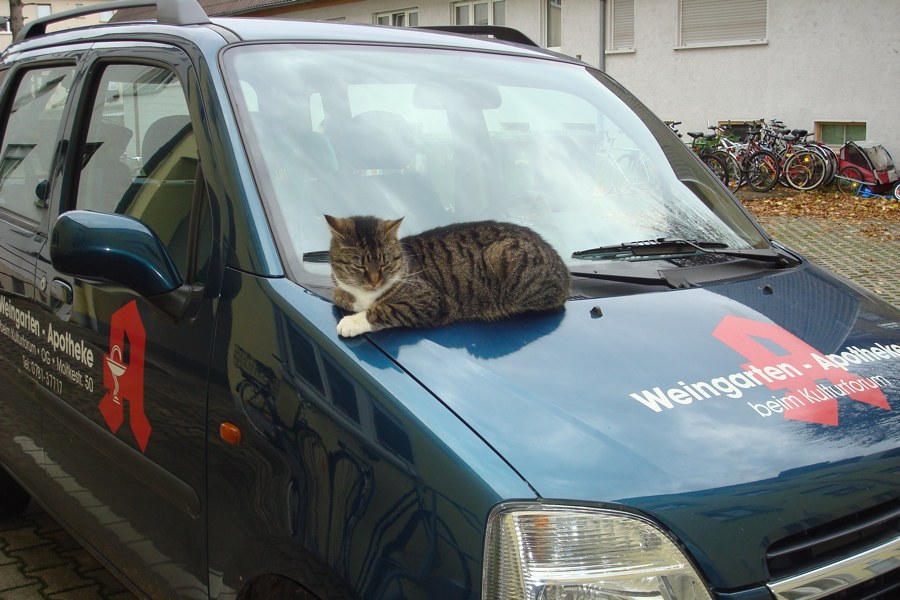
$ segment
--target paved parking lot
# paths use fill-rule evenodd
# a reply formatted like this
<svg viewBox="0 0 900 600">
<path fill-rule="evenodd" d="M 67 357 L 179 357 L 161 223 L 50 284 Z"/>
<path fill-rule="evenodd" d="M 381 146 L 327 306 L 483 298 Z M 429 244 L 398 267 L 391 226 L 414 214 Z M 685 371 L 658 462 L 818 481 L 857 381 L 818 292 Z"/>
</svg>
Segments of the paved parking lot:
<svg viewBox="0 0 900 600">
<path fill-rule="evenodd" d="M 52 519 L 33 503 L 23 517 L 14 519 L 0 519 L 0 600 L 32 600 L 39 599 L 68 600 L 89 600 L 104 599 L 129 600 L 136 598 Z"/>
<path fill-rule="evenodd" d="M 33 504 L 24 517 L 13 519 L 0 519 L 0 600 L 29 600 L 46 598 L 56 600 L 86 600 L 105 599 L 128 600 L 135 598 L 56 523 Z M 900 224 L 888 225 L 890 241 L 883 241 L 861 234 L 865 224 L 850 224 L 832 221 L 782 217 L 771 217 L 759 219 L 773 237 L 821 264 L 867 288 L 900 308 Z"/>
<path fill-rule="evenodd" d="M 775 239 L 802 253 L 819 264 L 853 281 L 900 308 L 900 223 L 877 223 L 877 227 L 886 231 L 885 238 L 893 238 L 887 240 L 862 234 L 873 223 L 848 223 L 837 221 L 788 217 L 765 217 L 758 220 Z"/>
</svg>

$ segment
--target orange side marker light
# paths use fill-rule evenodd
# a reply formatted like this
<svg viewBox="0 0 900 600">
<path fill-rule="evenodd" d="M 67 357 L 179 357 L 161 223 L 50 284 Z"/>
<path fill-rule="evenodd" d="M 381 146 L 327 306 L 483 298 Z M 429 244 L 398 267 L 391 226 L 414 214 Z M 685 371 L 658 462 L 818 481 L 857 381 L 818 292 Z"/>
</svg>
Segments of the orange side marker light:
<svg viewBox="0 0 900 600">
<path fill-rule="evenodd" d="M 220 437 L 226 442 L 233 445 L 239 445 L 241 442 L 241 429 L 236 425 L 227 421 L 222 423 L 221 424 L 219 430 Z"/>
</svg>

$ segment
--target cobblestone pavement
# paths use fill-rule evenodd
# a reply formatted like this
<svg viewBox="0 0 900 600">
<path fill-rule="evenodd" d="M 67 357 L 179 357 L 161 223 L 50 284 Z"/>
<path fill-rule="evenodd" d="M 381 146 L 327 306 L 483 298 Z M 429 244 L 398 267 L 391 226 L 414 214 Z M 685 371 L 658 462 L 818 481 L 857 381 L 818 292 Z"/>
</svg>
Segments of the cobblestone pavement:
<svg viewBox="0 0 900 600">
<path fill-rule="evenodd" d="M 33 505 L 23 517 L 12 519 L 0 519 L 0 600 L 31 600 L 36 599 L 71 600 L 90 600 L 101 599 L 130 600 L 134 597 L 47 515 Z M 854 281 L 900 308 L 900 223 L 886 227 L 894 241 L 883 242 L 861 233 L 864 226 L 823 220 L 782 217 L 765 217 L 758 220 L 776 240 L 802 253 L 819 264 Z"/>
<path fill-rule="evenodd" d="M 885 230 L 890 241 L 884 241 L 862 233 L 866 228 L 866 223 L 847 223 L 818 219 L 783 217 L 759 217 L 759 221 L 772 237 L 787 246 L 796 250 L 820 265 L 853 281 L 900 308 L 900 223 L 889 224 L 877 223 L 878 227 Z"/>
<path fill-rule="evenodd" d="M 22 517 L 10 519 L 0 519 L 0 600 L 32 600 L 41 599 L 64 600 L 131 600 L 136 598 L 52 519 L 33 503 Z"/>
</svg>

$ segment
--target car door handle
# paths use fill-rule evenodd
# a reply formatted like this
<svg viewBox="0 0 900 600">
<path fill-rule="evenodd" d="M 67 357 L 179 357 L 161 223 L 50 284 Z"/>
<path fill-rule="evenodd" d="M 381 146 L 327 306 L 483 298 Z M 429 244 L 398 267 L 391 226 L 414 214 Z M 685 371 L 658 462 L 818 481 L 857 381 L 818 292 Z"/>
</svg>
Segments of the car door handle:
<svg viewBox="0 0 900 600">
<path fill-rule="evenodd" d="M 50 293 L 54 308 L 58 308 L 61 305 L 71 305 L 73 301 L 73 288 L 66 282 L 55 278 L 50 285 Z"/>
</svg>

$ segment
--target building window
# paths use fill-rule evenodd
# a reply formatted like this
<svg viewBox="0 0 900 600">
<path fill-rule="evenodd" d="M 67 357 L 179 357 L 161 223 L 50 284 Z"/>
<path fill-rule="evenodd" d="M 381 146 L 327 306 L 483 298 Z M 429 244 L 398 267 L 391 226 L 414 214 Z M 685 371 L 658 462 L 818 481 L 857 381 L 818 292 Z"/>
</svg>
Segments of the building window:
<svg viewBox="0 0 900 600">
<path fill-rule="evenodd" d="M 859 122 L 816 122 L 816 139 L 832 146 L 840 146 L 849 141 L 861 141 L 866 139 L 866 124 Z"/>
<path fill-rule="evenodd" d="M 505 0 L 488 0 L 486 1 L 477 1 L 457 2 L 453 4 L 453 16 L 455 25 L 467 25 L 486 26 L 490 25 L 505 26 Z"/>
<path fill-rule="evenodd" d="M 11 33 L 10 24 L 10 17 L 5 15 L 0 17 L 0 33 Z"/>
<path fill-rule="evenodd" d="M 380 25 L 399 27 L 418 27 L 418 8 L 411 8 L 411 9 L 381 13 L 375 14 L 375 24 Z"/>
<path fill-rule="evenodd" d="M 625 51 L 634 49 L 634 0 L 607 0 L 608 12 L 607 18 L 608 28 L 608 40 L 607 49 L 611 51 Z"/>
<path fill-rule="evenodd" d="M 36 12 L 36 17 L 41 18 L 49 16 L 52 14 L 52 8 L 50 4 L 35 4 Z"/>
<path fill-rule="evenodd" d="M 547 0 L 547 48 L 558 48 L 562 46 L 562 0 Z"/>
<path fill-rule="evenodd" d="M 678 47 L 687 47 L 744 44 L 765 42 L 767 35 L 767 0 L 680 0 L 680 16 Z"/>
<path fill-rule="evenodd" d="M 547 38 L 546 48 L 559 48 L 562 46 L 561 39 L 561 4 L 562 0 L 547 0 L 547 30 L 546 34 Z"/>
</svg>

